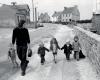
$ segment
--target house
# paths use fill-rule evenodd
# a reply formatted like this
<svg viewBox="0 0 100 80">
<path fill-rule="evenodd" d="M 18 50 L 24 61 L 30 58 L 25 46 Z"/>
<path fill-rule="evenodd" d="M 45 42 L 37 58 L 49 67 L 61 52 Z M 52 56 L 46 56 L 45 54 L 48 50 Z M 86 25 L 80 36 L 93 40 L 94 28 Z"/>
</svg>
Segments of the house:
<svg viewBox="0 0 100 80">
<path fill-rule="evenodd" d="M 18 22 L 22 19 L 26 21 L 26 23 L 30 23 L 30 9 L 28 5 L 26 4 L 22 4 L 24 5 L 17 5 L 13 6 L 15 5 L 11 6 L 11 7 L 17 10 L 16 15 L 18 18 L 17 17 L 18 21 Z"/>
<path fill-rule="evenodd" d="M 78 6 L 73 6 L 75 7 L 64 7 L 64 9 L 61 15 L 61 22 L 65 22 L 76 21 L 80 20 L 80 13 L 77 7 Z"/>
<path fill-rule="evenodd" d="M 17 24 L 18 26 L 18 24 L 20 20 L 25 20 L 28 24 L 30 21 L 30 10 L 28 5 L 26 4 L 21 5 L 17 5 L 13 4 L 14 5 L 2 5 L 0 8 L 0 27 L 15 27 Z"/>
<path fill-rule="evenodd" d="M 56 12 L 56 10 L 52 16 L 52 22 L 60 22 L 61 21 L 61 17 L 60 19 L 62 12 Z"/>
<path fill-rule="evenodd" d="M 39 17 L 38 15 L 38 22 L 43 22 L 44 14 L 42 12 Z"/>
<path fill-rule="evenodd" d="M 49 17 L 48 13 L 41 13 L 39 17 L 38 16 L 38 21 L 41 22 L 50 22 L 50 15 Z"/>
<path fill-rule="evenodd" d="M 97 12 L 93 13 L 92 22 L 92 29 L 95 30 L 97 34 L 100 34 L 100 11 L 95 11 Z"/>
<path fill-rule="evenodd" d="M 64 10 L 60 12 L 53 12 L 55 13 L 51 16 L 53 17 L 52 21 L 55 22 L 65 22 L 76 21 L 80 20 L 80 13 L 77 6 L 76 5 L 73 7 L 64 7 Z"/>
</svg>

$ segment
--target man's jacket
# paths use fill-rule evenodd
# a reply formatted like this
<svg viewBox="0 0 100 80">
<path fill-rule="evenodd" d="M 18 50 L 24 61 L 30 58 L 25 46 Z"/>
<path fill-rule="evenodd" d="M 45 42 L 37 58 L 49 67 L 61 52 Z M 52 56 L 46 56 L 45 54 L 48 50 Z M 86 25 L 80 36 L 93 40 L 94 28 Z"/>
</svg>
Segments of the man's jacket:
<svg viewBox="0 0 100 80">
<path fill-rule="evenodd" d="M 16 45 L 19 46 L 27 46 L 28 43 L 30 43 L 30 39 L 28 29 L 24 28 L 22 28 L 16 27 L 13 31 L 12 40 L 12 44 L 15 44 L 16 41 Z"/>
</svg>

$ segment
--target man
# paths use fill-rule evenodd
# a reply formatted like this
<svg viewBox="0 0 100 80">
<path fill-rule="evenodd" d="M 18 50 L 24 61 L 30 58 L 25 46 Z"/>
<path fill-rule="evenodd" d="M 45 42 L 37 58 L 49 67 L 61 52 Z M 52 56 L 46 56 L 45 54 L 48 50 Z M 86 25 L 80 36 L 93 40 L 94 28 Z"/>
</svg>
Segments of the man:
<svg viewBox="0 0 100 80">
<path fill-rule="evenodd" d="M 18 27 L 14 28 L 12 38 L 12 44 L 14 45 L 16 41 L 16 44 L 17 52 L 18 58 L 19 58 L 21 62 L 20 67 L 21 65 L 22 76 L 26 75 L 25 74 L 26 69 L 29 62 L 30 61 L 26 60 L 27 54 L 27 48 L 29 48 L 30 43 L 30 39 L 28 29 L 27 29 L 23 27 L 25 23 L 24 19 L 23 21 L 22 19 L 19 23 Z"/>
</svg>

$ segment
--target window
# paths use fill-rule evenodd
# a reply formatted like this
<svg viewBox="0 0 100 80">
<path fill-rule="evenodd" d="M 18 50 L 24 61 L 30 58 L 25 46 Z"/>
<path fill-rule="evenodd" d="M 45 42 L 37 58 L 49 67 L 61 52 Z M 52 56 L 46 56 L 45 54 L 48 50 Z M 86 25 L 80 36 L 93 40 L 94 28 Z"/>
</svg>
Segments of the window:
<svg viewBox="0 0 100 80">
<path fill-rule="evenodd" d="M 66 14 L 64 14 L 65 16 L 66 18 Z"/>
</svg>

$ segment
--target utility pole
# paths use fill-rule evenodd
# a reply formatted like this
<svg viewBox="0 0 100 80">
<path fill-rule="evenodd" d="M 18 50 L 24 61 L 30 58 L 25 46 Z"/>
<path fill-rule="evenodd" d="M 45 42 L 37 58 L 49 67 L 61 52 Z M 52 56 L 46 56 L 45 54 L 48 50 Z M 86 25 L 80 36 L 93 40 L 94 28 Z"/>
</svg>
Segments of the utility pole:
<svg viewBox="0 0 100 80">
<path fill-rule="evenodd" d="M 34 4 L 33 0 L 32 0 L 32 4 L 33 14 L 33 23 L 34 21 Z"/>
<path fill-rule="evenodd" d="M 96 0 L 96 12 L 98 9 L 98 1 Z"/>
<path fill-rule="evenodd" d="M 35 7 L 35 28 L 37 28 L 37 7 Z"/>
</svg>

